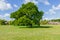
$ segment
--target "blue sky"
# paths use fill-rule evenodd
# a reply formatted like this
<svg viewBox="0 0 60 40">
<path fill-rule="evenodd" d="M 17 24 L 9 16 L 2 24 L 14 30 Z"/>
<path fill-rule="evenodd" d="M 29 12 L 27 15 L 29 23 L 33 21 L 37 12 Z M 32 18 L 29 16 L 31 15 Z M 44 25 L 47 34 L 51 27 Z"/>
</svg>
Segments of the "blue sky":
<svg viewBox="0 0 60 40">
<path fill-rule="evenodd" d="M 0 19 L 11 20 L 9 17 L 10 17 L 11 12 L 18 10 L 19 6 L 20 8 L 23 3 L 25 4 L 29 2 L 31 2 L 35 3 L 35 6 L 36 4 L 39 10 L 43 10 L 44 12 L 43 19 L 48 19 L 46 20 L 55 19 L 59 19 L 60 17 L 60 0 L 0 0 Z"/>
</svg>

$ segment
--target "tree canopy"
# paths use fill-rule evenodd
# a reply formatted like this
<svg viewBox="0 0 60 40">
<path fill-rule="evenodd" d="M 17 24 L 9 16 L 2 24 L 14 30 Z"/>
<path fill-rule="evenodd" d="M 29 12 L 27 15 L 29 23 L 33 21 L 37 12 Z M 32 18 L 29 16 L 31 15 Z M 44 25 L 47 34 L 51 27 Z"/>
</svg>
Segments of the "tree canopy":
<svg viewBox="0 0 60 40">
<path fill-rule="evenodd" d="M 41 20 L 44 12 L 43 11 L 39 11 L 38 8 L 34 3 L 30 2 L 26 4 L 22 4 L 22 5 L 17 11 L 13 12 L 12 12 L 10 17 L 15 19 L 13 23 L 14 23 L 14 25 L 27 26 L 31 26 L 32 27 L 34 25 L 40 25 L 40 18 Z"/>
</svg>

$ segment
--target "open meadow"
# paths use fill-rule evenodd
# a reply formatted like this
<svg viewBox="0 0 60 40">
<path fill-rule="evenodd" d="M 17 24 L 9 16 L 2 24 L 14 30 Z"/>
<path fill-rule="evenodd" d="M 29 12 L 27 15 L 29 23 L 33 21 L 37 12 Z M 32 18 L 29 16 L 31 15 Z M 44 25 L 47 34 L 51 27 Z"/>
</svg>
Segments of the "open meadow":
<svg viewBox="0 0 60 40">
<path fill-rule="evenodd" d="M 0 40 L 60 40 L 60 25 L 42 25 L 45 26 L 49 26 L 51 28 L 20 28 L 17 26 L 7 25 L 3 25 L 1 26 L 0 24 Z"/>
</svg>

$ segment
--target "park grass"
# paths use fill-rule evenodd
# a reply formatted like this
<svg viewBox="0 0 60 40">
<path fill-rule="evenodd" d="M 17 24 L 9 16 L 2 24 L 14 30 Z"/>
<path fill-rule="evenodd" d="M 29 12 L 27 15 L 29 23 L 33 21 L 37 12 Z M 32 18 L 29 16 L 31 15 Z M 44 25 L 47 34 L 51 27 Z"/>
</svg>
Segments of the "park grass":
<svg viewBox="0 0 60 40">
<path fill-rule="evenodd" d="M 41 26 L 46 26 L 43 28 L 20 28 L 19 26 L 7 25 L 0 25 L 0 40 L 60 40 L 60 25 L 43 25 Z M 45 28 L 47 26 L 49 28 Z"/>
</svg>

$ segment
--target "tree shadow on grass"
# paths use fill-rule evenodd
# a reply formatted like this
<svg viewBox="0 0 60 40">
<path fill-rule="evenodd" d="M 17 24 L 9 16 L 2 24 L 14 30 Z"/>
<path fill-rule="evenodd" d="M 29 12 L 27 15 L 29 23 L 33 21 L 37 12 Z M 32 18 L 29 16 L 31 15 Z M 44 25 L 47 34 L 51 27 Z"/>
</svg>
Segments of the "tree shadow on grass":
<svg viewBox="0 0 60 40">
<path fill-rule="evenodd" d="M 31 28 L 52 28 L 52 26 L 32 26 L 34 27 L 30 27 Z M 28 28 L 29 28 L 29 27 L 28 27 Z"/>
<path fill-rule="evenodd" d="M 52 28 L 52 26 L 47 26 L 49 25 L 45 26 L 31 26 L 33 27 L 29 26 L 31 27 L 27 26 L 19 26 L 19 28 Z"/>
<path fill-rule="evenodd" d="M 40 26 L 40 28 L 52 28 L 52 26 Z"/>
</svg>

